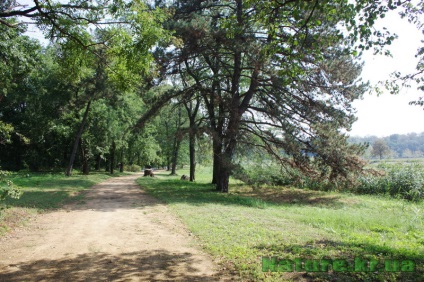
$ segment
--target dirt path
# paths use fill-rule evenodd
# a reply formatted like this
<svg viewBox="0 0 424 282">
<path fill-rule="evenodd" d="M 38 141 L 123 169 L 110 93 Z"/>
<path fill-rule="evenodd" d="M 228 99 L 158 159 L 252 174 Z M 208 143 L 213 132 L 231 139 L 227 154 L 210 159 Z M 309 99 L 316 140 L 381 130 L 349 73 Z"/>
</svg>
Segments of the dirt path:
<svg viewBox="0 0 424 282">
<path fill-rule="evenodd" d="M 85 202 L 68 206 L 61 210 L 38 216 L 26 229 L 6 238 L 0 239 L 0 281 L 167 281 L 171 280 L 196 281 L 217 281 L 222 280 L 212 259 L 200 251 L 194 240 L 179 220 L 170 214 L 166 206 L 144 193 L 134 182 L 141 175 L 132 175 L 110 179 L 93 187 L 87 194 Z"/>
</svg>

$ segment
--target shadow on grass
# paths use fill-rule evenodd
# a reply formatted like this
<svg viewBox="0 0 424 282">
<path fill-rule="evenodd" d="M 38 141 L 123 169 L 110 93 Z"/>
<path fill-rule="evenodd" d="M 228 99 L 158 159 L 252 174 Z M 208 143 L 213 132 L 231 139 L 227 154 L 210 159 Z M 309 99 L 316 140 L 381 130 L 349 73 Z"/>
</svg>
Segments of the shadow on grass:
<svg viewBox="0 0 424 282">
<path fill-rule="evenodd" d="M 78 179 L 74 178 L 64 179 L 41 179 L 38 177 L 34 177 L 32 178 L 31 177 L 27 178 L 14 180 L 14 183 L 20 187 L 24 188 L 33 188 L 42 190 L 47 189 L 45 190 L 52 189 L 66 189 L 79 190 L 82 188 L 86 188 L 96 184 L 96 181 L 88 179 Z"/>
<path fill-rule="evenodd" d="M 128 253 L 124 253 L 117 255 L 112 255 L 105 253 L 93 253 L 81 254 L 75 257 L 67 257 L 59 259 L 43 259 L 31 261 L 25 261 L 17 264 L 7 265 L 0 265 L 0 281 L 108 281 L 172 281 L 176 280 L 183 281 L 218 281 L 219 279 L 200 274 L 197 266 L 197 262 L 190 253 L 171 253 L 165 250 L 156 250 L 154 251 L 148 251 Z"/>
<path fill-rule="evenodd" d="M 235 205 L 259 208 L 265 208 L 269 206 L 289 206 L 296 205 L 325 206 L 331 208 L 342 208 L 346 203 L 340 200 L 340 196 L 328 195 L 322 192 L 283 188 L 272 188 L 246 189 L 248 186 L 241 184 L 230 184 L 230 193 L 226 194 L 217 192 L 214 185 L 205 183 L 195 183 L 181 180 L 175 177 L 165 173 L 157 173 L 158 178 L 141 178 L 136 181 L 144 190 L 156 197 L 168 203 L 175 203 L 182 202 L 197 205 L 212 203 L 227 205 Z"/>
<path fill-rule="evenodd" d="M 52 210 L 60 208 L 64 205 L 82 200 L 88 190 L 87 189 L 98 183 L 106 180 L 111 177 L 103 172 L 96 172 L 87 176 L 79 174 L 76 174 L 70 177 L 66 177 L 61 173 L 34 173 L 26 175 L 16 175 L 11 178 L 15 185 L 21 188 L 23 193 L 19 199 L 15 199 L 7 198 L 3 203 L 8 207 L 13 207 L 34 208 L 40 210 Z M 131 175 L 130 173 L 119 173 L 114 176 L 120 176 Z"/>
<path fill-rule="evenodd" d="M 4 202 L 6 206 L 11 207 L 16 207 L 33 208 L 41 210 L 51 210 L 56 209 L 60 207 L 64 204 L 77 200 L 81 196 L 72 196 L 66 191 L 25 191 L 19 199 L 13 199 L 7 198 Z"/>
<path fill-rule="evenodd" d="M 332 271 L 331 263 L 328 271 L 316 272 L 303 272 L 302 277 L 307 280 L 314 281 L 424 281 L 424 271 L 423 266 L 424 258 L 423 254 L 410 255 L 403 253 L 400 250 L 388 248 L 390 247 L 366 243 L 348 243 L 339 241 L 325 240 L 321 240 L 311 244 L 299 245 L 293 245 L 261 244 L 254 247 L 266 256 L 276 256 L 282 259 L 289 259 L 293 261 L 300 258 L 304 264 L 306 260 L 314 260 L 329 259 L 331 262 L 338 259 L 347 261 L 347 271 L 338 272 Z M 393 265 L 390 261 L 386 269 L 385 260 L 391 261 L 396 260 L 400 262 L 408 260 L 413 260 L 416 269 L 412 272 L 393 271 Z M 369 264 L 366 265 L 365 270 L 355 271 L 355 258 L 359 258 L 363 261 L 377 260 L 378 264 L 376 267 L 377 271 L 370 271 Z M 357 267 L 362 267 L 359 263 Z"/>
</svg>

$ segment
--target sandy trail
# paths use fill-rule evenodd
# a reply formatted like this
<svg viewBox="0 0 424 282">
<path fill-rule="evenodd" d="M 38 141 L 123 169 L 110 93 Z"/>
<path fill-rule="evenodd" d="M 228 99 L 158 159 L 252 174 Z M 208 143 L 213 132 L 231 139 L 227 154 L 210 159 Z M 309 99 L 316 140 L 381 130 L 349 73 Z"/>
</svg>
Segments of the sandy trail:
<svg viewBox="0 0 424 282">
<path fill-rule="evenodd" d="M 83 203 L 69 205 L 63 209 L 38 216 L 28 227 L 7 238 L 0 239 L 0 281 L 167 281 L 171 280 L 194 281 L 218 281 L 222 279 L 212 259 L 201 251 L 182 223 L 169 212 L 166 206 L 144 193 L 134 182 L 141 174 L 113 178 L 95 186 L 89 190 Z"/>
</svg>

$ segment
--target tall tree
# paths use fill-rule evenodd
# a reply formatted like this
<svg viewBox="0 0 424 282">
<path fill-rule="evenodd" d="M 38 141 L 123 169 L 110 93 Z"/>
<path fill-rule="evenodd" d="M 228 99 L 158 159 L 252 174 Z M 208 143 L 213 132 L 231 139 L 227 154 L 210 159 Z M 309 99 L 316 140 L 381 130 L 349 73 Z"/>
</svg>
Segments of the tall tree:
<svg viewBox="0 0 424 282">
<path fill-rule="evenodd" d="M 28 143 L 29 131 L 33 130 L 30 125 L 35 125 L 27 110 L 31 105 L 26 104 L 29 99 L 37 100 L 34 96 L 37 85 L 42 76 L 39 71 L 42 70 L 43 57 L 41 53 L 41 47 L 35 40 L 31 40 L 28 36 L 23 36 L 24 28 L 10 29 L 0 25 L 0 146 L 10 143 L 16 144 L 12 150 L 0 150 L 0 159 L 5 168 L 12 169 L 19 169 L 23 165 L 21 156 L 26 152 L 24 148 Z M 44 124 L 44 120 L 40 120 L 40 123 Z"/>
<path fill-rule="evenodd" d="M 201 102 L 201 97 L 195 96 L 190 99 L 183 104 L 187 112 L 189 123 L 188 133 L 189 137 L 189 172 L 190 170 L 189 177 L 189 181 L 195 181 L 196 157 L 196 149 L 195 151 L 196 143 L 196 136 L 199 132 L 199 127 L 202 121 L 197 119 Z"/>
<path fill-rule="evenodd" d="M 328 178 L 346 177 L 348 170 L 360 170 L 363 164 L 355 155 L 361 152 L 361 147 L 348 145 L 345 136 L 340 133 L 342 129 L 349 130 L 354 118 L 350 103 L 364 92 L 365 86 L 357 78 L 360 73 L 360 67 L 350 56 L 355 53 L 353 45 L 358 44 L 360 48 L 380 47 L 392 40 L 393 36 L 371 31 L 375 18 L 390 9 L 373 1 L 359 1 L 352 3 L 345 1 L 251 1 L 244 0 L 224 1 L 175 1 L 175 17 L 169 28 L 174 29 L 179 40 L 165 60 L 170 60 L 168 74 L 190 75 L 192 83 L 185 87 L 186 91 L 200 91 L 209 121 L 209 132 L 213 140 L 214 173 L 213 179 L 218 191 L 227 192 L 229 177 L 233 168 L 232 161 L 237 144 L 244 130 L 260 137 L 266 149 L 287 165 L 299 168 L 306 172 L 314 173 L 314 165 L 328 168 L 320 171 L 329 171 Z M 329 144 L 335 146 L 331 152 L 328 148 Z M 344 33 L 340 26 L 345 26 Z"/>
<path fill-rule="evenodd" d="M 372 150 L 371 154 L 374 156 L 377 156 L 381 159 L 390 152 L 390 150 L 386 143 L 383 139 L 379 139 L 375 140 L 372 146 Z"/>
<path fill-rule="evenodd" d="M 134 1 L 117 13 L 126 21 L 127 25 L 123 26 L 112 26 L 107 30 L 99 30 L 97 36 L 104 44 L 96 46 L 95 50 L 88 50 L 97 57 L 97 67 L 93 77 L 94 81 L 94 86 L 91 90 L 91 94 L 87 102 L 86 112 L 83 117 L 81 124 L 77 133 L 66 175 L 70 175 L 75 155 L 83 130 L 87 115 L 89 111 L 91 102 L 95 96 L 99 97 L 99 93 L 104 89 L 105 79 L 109 80 L 117 91 L 124 92 L 129 89 L 133 89 L 140 86 L 141 75 L 144 75 L 150 68 L 150 64 L 152 57 L 148 51 L 161 39 L 167 35 L 162 30 L 160 26 L 161 21 L 165 19 L 160 11 L 149 11 L 148 7 L 143 1 Z M 115 163 L 115 156 L 117 141 L 112 139 L 110 150 L 110 171 L 112 174 Z M 82 52 L 87 53 L 86 49 L 82 47 Z M 72 41 L 68 41 L 74 44 L 76 44 Z"/>
</svg>

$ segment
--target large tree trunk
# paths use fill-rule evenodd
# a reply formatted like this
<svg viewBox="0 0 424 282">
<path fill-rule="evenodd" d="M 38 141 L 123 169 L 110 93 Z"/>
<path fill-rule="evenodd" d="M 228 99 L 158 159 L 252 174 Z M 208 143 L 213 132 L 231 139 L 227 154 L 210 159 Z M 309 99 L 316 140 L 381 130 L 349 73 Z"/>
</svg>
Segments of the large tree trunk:
<svg viewBox="0 0 424 282">
<path fill-rule="evenodd" d="M 218 182 L 220 171 L 220 157 L 222 153 L 222 144 L 220 138 L 216 136 L 214 136 L 213 139 L 213 173 L 212 184 L 217 184 Z M 218 186 L 217 189 L 218 191 Z"/>
<path fill-rule="evenodd" d="M 72 174 L 73 165 L 74 163 L 78 147 L 79 141 L 82 135 L 86 121 L 87 119 L 91 104 L 91 99 L 90 99 L 87 104 L 85 112 L 78 131 L 76 136 L 72 150 L 71 156 L 70 157 L 69 164 L 65 173 L 66 176 L 71 176 Z"/>
<path fill-rule="evenodd" d="M 217 177 L 216 190 L 224 193 L 228 193 L 229 181 L 230 176 L 232 172 L 233 167 L 232 160 L 234 155 L 236 144 L 237 143 L 235 138 L 232 138 L 229 145 L 228 145 L 226 151 L 218 155 L 218 172 Z"/>
<path fill-rule="evenodd" d="M 219 168 L 219 174 L 216 185 L 216 190 L 221 192 L 224 193 L 228 193 L 229 187 L 230 169 L 226 168 L 226 166 L 224 165 L 220 165 Z M 223 160 L 224 162 L 226 161 L 224 160 Z"/>
<path fill-rule="evenodd" d="M 213 176 L 216 177 L 216 190 L 224 193 L 228 193 L 229 182 L 229 178 L 231 174 L 233 167 L 233 158 L 235 151 L 237 143 L 237 139 L 240 125 L 241 115 L 239 110 L 233 110 L 230 114 L 229 120 L 227 128 L 225 135 L 220 132 L 215 132 L 214 147 L 214 165 L 215 163 L 215 155 L 217 158 L 216 163 L 218 166 L 216 169 L 217 174 Z M 224 147 L 226 149 L 223 151 Z M 215 168 L 214 171 L 215 174 Z"/>
</svg>

